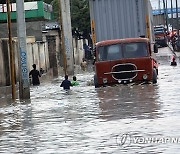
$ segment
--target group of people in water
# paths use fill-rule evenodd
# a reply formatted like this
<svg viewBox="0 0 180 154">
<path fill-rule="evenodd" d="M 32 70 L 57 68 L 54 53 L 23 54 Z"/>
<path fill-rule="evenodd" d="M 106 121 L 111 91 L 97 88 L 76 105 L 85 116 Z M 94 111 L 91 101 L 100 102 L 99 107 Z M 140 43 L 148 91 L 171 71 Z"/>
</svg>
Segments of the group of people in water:
<svg viewBox="0 0 180 154">
<path fill-rule="evenodd" d="M 65 75 L 65 80 L 63 80 L 60 86 L 61 88 L 62 86 L 64 90 L 70 90 L 71 85 L 72 86 L 76 86 L 79 85 L 79 81 L 78 83 L 76 76 L 73 76 L 73 80 L 71 81 L 68 80 L 68 75 Z"/>
<path fill-rule="evenodd" d="M 33 69 L 30 71 L 29 76 L 31 77 L 32 75 L 32 82 L 33 86 L 37 86 L 41 84 L 40 83 L 39 77 L 41 77 L 41 73 L 36 69 L 36 64 L 34 64 L 32 65 Z M 61 88 L 62 86 L 64 90 L 70 90 L 71 85 L 72 86 L 76 86 L 79 85 L 79 81 L 78 83 L 76 76 L 73 76 L 73 80 L 71 81 L 68 80 L 68 75 L 65 75 L 65 80 L 63 80 L 60 86 Z"/>
</svg>

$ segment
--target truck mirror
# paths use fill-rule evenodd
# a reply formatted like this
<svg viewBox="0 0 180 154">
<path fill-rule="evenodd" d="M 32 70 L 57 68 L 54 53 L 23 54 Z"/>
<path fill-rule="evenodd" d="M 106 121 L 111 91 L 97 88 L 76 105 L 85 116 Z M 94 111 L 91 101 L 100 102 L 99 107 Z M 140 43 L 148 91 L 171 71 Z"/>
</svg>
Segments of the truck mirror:
<svg viewBox="0 0 180 154">
<path fill-rule="evenodd" d="M 158 53 L 158 46 L 155 42 L 154 47 L 154 53 Z"/>
</svg>

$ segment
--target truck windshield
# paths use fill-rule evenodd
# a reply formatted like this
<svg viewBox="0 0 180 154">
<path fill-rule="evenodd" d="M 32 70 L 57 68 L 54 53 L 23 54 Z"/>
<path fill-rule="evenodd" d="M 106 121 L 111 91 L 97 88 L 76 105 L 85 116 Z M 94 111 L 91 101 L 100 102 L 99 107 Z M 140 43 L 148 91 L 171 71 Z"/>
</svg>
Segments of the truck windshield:
<svg viewBox="0 0 180 154">
<path fill-rule="evenodd" d="M 135 42 L 137 43 L 132 43 L 116 44 L 108 45 L 99 47 L 98 50 L 98 61 L 105 61 L 112 60 L 116 60 L 124 58 L 129 58 L 146 57 L 148 55 L 146 43 L 140 42 Z"/>
<path fill-rule="evenodd" d="M 123 57 L 122 54 L 122 50 L 120 44 L 113 44 L 111 45 L 103 46 L 98 48 L 98 59 L 99 61 L 114 60 L 121 59 Z"/>
<path fill-rule="evenodd" d="M 138 42 L 136 43 L 126 43 L 124 44 L 124 48 L 123 52 L 124 54 L 124 58 L 131 58 L 144 57 L 148 56 L 147 48 L 147 44 L 142 42 Z"/>
</svg>

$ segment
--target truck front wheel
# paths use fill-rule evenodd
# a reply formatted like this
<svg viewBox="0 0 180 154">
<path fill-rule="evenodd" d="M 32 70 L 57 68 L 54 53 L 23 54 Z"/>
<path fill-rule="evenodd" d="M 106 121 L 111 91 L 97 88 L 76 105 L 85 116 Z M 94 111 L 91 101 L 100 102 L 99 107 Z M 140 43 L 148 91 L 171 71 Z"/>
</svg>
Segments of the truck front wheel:
<svg viewBox="0 0 180 154">
<path fill-rule="evenodd" d="M 98 88 L 99 87 L 97 79 L 97 77 L 98 76 L 94 75 L 94 84 L 95 88 Z"/>
<path fill-rule="evenodd" d="M 155 68 L 153 68 L 153 82 L 154 84 L 157 83 L 157 72 Z"/>
</svg>

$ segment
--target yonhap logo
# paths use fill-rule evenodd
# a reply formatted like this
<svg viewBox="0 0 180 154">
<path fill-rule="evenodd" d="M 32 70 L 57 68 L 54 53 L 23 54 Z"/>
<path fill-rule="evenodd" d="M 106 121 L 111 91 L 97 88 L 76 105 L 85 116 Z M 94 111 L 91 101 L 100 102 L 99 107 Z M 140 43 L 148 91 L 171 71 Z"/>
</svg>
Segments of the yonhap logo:
<svg viewBox="0 0 180 154">
<path fill-rule="evenodd" d="M 180 144 L 180 137 L 176 136 L 162 136 L 157 134 L 157 135 L 144 134 L 137 132 L 128 132 L 130 133 L 125 133 L 117 136 L 116 141 L 118 146 L 125 148 L 126 147 L 131 146 L 133 146 L 131 145 L 136 146 L 134 145 L 139 146 L 147 144 L 153 145 L 154 144 Z"/>
<path fill-rule="evenodd" d="M 117 144 L 122 147 L 126 147 L 130 145 L 131 143 L 131 135 L 129 133 L 125 133 L 125 134 L 118 135 L 116 139 Z"/>
</svg>

